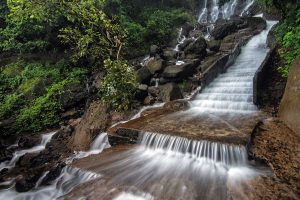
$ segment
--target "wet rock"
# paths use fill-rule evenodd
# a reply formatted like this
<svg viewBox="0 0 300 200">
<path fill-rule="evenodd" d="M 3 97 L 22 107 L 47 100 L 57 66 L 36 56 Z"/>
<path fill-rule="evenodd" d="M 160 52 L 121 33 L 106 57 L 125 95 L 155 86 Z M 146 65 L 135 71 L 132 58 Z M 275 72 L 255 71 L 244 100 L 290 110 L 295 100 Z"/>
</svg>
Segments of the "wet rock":
<svg viewBox="0 0 300 200">
<path fill-rule="evenodd" d="M 164 61 L 162 59 L 158 58 L 153 58 L 155 59 L 150 60 L 148 64 L 147 65 L 147 66 L 149 70 L 152 75 L 156 73 L 161 71 L 163 68 Z"/>
<path fill-rule="evenodd" d="M 158 97 L 158 96 L 160 92 L 160 91 L 159 87 L 151 86 L 153 87 L 149 87 L 148 89 L 148 93 L 154 97 Z"/>
<path fill-rule="evenodd" d="M 174 100 L 183 98 L 183 96 L 180 90 L 180 89 L 177 84 L 173 83 L 167 83 L 167 84 L 159 86 L 160 90 L 159 97 L 163 102 L 167 102 L 172 101 Z"/>
<path fill-rule="evenodd" d="M 193 24 L 192 24 L 188 22 L 186 22 L 182 27 L 182 35 L 188 36 L 191 30 L 192 31 L 194 28 Z"/>
<path fill-rule="evenodd" d="M 20 179 L 16 181 L 15 187 L 16 191 L 21 193 L 23 192 L 27 192 L 35 187 L 35 185 L 39 177 L 37 176 L 33 176 L 33 177 L 25 179 L 26 178 L 20 178 Z"/>
<path fill-rule="evenodd" d="M 222 39 L 228 35 L 235 32 L 237 29 L 238 28 L 236 23 L 233 21 L 229 21 L 221 20 L 216 23 L 215 28 L 212 32 L 211 34 L 214 39 L 218 40 Z"/>
<path fill-rule="evenodd" d="M 195 40 L 191 38 L 187 38 L 189 39 L 186 39 L 183 43 L 179 45 L 179 49 L 182 50 L 183 50 L 190 44 L 195 41 Z"/>
<path fill-rule="evenodd" d="M 80 151 L 89 149 L 91 143 L 95 135 L 103 131 L 110 125 L 110 121 L 111 121 L 109 112 L 108 107 L 100 102 L 96 101 L 92 102 L 89 108 L 86 112 L 83 118 L 75 128 L 73 135 L 68 144 L 68 148 L 74 150 L 76 150 Z"/>
<path fill-rule="evenodd" d="M 209 50 L 216 52 L 218 52 L 220 48 L 221 44 L 221 41 L 219 40 L 211 40 L 208 42 L 208 46 Z"/>
<path fill-rule="evenodd" d="M 156 45 L 151 45 L 150 50 L 150 56 L 153 57 L 157 54 L 160 54 L 161 52 L 161 48 Z"/>
<path fill-rule="evenodd" d="M 151 77 L 151 73 L 147 66 L 143 66 L 143 67 L 136 71 L 136 75 L 139 82 L 143 84 L 149 84 Z"/>
<path fill-rule="evenodd" d="M 0 163 L 8 160 L 11 160 L 13 156 L 13 151 L 10 149 L 1 149 L 0 152 Z"/>
<path fill-rule="evenodd" d="M 140 84 L 142 85 L 139 85 L 138 89 L 135 95 L 136 99 L 141 100 L 141 101 L 145 99 L 145 98 L 148 94 L 148 86 L 144 84 Z"/>
<path fill-rule="evenodd" d="M 190 38 L 196 38 L 203 37 L 203 34 L 201 30 L 192 30 L 191 32 L 190 30 L 189 37 Z"/>
<path fill-rule="evenodd" d="M 49 171 L 49 172 L 44 178 L 41 184 L 42 185 L 47 185 L 51 184 L 52 180 L 53 181 L 60 176 L 62 170 L 66 165 L 65 163 L 61 163 L 59 164 L 55 167 Z"/>
<path fill-rule="evenodd" d="M 191 43 L 186 47 L 184 51 L 186 55 L 189 54 L 193 54 L 198 55 L 199 58 L 204 58 L 206 56 L 206 52 L 207 44 L 205 39 L 201 37 L 202 38 L 199 38 Z"/>
<path fill-rule="evenodd" d="M 40 143 L 41 139 L 42 138 L 36 137 L 23 136 L 19 139 L 18 144 L 18 145 L 20 148 L 24 148 L 26 149 L 31 148 L 35 146 Z"/>
<path fill-rule="evenodd" d="M 162 107 L 165 109 L 171 110 L 174 111 L 179 111 L 187 109 L 189 105 L 188 102 L 189 101 L 183 100 L 177 100 L 169 102 L 168 102 Z"/>
<path fill-rule="evenodd" d="M 247 18 L 243 18 L 246 20 L 248 27 L 252 29 L 252 30 L 256 30 L 261 31 L 265 29 L 267 25 L 265 20 L 263 18 L 259 17 L 245 17 Z"/>
<path fill-rule="evenodd" d="M 176 59 L 177 55 L 177 52 L 173 50 L 169 49 L 165 50 L 163 52 L 163 58 L 167 60 L 169 60 Z"/>
<path fill-rule="evenodd" d="M 144 105 L 150 105 L 154 103 L 155 103 L 155 99 L 153 97 L 149 96 L 147 96 L 144 100 Z"/>
<path fill-rule="evenodd" d="M 200 60 L 198 59 L 194 59 L 196 60 L 189 60 L 185 63 L 181 65 L 173 65 L 166 67 L 166 68 L 162 74 L 162 77 L 167 78 L 165 79 L 172 78 L 176 78 L 183 79 L 188 77 L 193 74 L 193 73 L 198 65 L 200 64 Z"/>
</svg>

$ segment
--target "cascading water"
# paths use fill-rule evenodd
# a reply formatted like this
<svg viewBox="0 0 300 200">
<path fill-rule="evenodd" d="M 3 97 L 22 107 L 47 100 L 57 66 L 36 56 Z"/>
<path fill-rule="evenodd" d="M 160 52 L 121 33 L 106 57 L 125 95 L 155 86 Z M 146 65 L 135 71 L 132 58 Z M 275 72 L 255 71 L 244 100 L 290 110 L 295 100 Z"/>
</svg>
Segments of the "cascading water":
<svg viewBox="0 0 300 200">
<path fill-rule="evenodd" d="M 19 193 L 14 190 L 12 185 L 10 188 L 0 191 L 0 199 L 4 199 L 9 200 L 9 199 L 16 200 L 52 200 L 57 198 L 71 191 L 73 188 L 81 183 L 98 178 L 100 175 L 90 172 L 86 172 L 82 170 L 70 167 L 65 167 L 62 171 L 60 176 L 49 185 L 45 186 L 41 186 L 30 191 L 25 193 Z M 43 179 L 39 180 L 39 185 L 43 180 Z"/>
<path fill-rule="evenodd" d="M 208 22 L 207 18 L 208 16 L 208 9 L 207 0 L 204 0 L 204 3 L 202 7 L 201 11 L 199 15 L 198 20 L 199 23 L 203 23 L 203 24 Z"/>
<path fill-rule="evenodd" d="M 272 27 L 277 22 L 273 21 L 267 21 L 267 29 L 258 35 L 254 36 L 242 49 L 241 53 L 238 57 L 233 65 L 229 67 L 226 73 L 220 75 L 198 95 L 196 96 L 195 100 L 191 102 L 192 108 L 195 112 L 209 112 L 216 113 L 220 112 L 227 113 L 249 113 L 257 111 L 257 107 L 253 103 L 253 77 L 266 56 L 268 49 L 266 46 L 266 41 L 268 33 Z"/>
<path fill-rule="evenodd" d="M 107 191 L 97 197 L 101 199 L 106 199 L 121 188 L 122 193 L 117 195 L 115 199 L 120 199 L 128 196 L 143 199 L 164 199 L 168 200 L 175 199 L 226 199 L 228 190 L 233 184 L 239 184 L 260 173 L 260 171 L 256 170 L 248 163 L 246 150 L 243 146 L 228 145 L 206 141 L 194 141 L 179 137 L 146 132 L 141 135 L 140 145 L 136 148 L 114 156 L 105 157 L 97 164 L 93 163 L 93 170 L 102 175 L 106 182 Z"/>
<path fill-rule="evenodd" d="M 249 0 L 245 0 L 247 1 L 241 0 L 231 0 L 228 2 L 221 6 L 219 0 L 209 0 L 205 0 L 200 10 L 200 13 L 198 18 L 198 22 L 202 24 L 206 24 L 208 23 L 212 24 L 216 22 L 219 18 L 225 19 L 229 19 L 235 14 L 244 15 L 250 7 L 254 2 L 255 1 Z M 237 6 L 240 4 L 245 5 L 242 11 L 237 10 Z"/>
<path fill-rule="evenodd" d="M 41 143 L 40 144 L 29 149 L 28 149 L 17 151 L 13 154 L 13 158 L 9 161 L 7 161 L 0 163 L 0 171 L 5 168 L 9 169 L 13 168 L 19 159 L 21 157 L 27 153 L 37 153 L 45 149 L 46 146 L 48 142 L 50 142 L 51 139 L 56 132 L 52 132 L 50 133 L 49 133 L 42 135 Z M 16 146 L 15 144 L 14 146 Z"/>
</svg>

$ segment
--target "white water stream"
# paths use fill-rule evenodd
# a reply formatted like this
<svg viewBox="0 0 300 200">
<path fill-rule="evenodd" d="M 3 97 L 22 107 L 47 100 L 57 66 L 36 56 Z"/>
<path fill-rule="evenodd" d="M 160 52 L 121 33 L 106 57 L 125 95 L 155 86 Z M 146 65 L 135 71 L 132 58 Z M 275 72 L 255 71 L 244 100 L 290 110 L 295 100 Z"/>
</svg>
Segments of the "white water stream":
<svg viewBox="0 0 300 200">
<path fill-rule="evenodd" d="M 49 133 L 42 135 L 41 143 L 40 144 L 29 149 L 28 149 L 17 151 L 13 154 L 13 158 L 9 161 L 7 161 L 0 163 L 0 171 L 5 168 L 9 169 L 13 168 L 19 159 L 21 157 L 27 153 L 36 153 L 40 152 L 45 149 L 46 146 L 48 142 L 50 142 L 51 139 L 56 132 L 53 132 Z M 14 146 L 16 146 L 15 144 Z"/>
</svg>

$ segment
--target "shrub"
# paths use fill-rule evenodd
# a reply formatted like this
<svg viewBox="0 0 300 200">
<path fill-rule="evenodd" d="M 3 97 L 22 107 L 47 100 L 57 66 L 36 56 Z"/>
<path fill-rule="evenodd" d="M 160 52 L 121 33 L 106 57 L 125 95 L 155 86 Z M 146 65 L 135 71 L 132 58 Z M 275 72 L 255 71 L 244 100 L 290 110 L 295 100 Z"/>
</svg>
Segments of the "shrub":
<svg viewBox="0 0 300 200">
<path fill-rule="evenodd" d="M 114 61 L 108 59 L 104 61 L 104 66 L 107 71 L 107 74 L 103 81 L 100 93 L 101 98 L 104 102 L 108 104 L 114 108 L 119 110 L 123 109 L 125 110 L 129 109 L 135 93 L 137 86 L 137 82 L 136 77 L 132 68 L 128 66 L 127 62 L 122 60 Z"/>
</svg>

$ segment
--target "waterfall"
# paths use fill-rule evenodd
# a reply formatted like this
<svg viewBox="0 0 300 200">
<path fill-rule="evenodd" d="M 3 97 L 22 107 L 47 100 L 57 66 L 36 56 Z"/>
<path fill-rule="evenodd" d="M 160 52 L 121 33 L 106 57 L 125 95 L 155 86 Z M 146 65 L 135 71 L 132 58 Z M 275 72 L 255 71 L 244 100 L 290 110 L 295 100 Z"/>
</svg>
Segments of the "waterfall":
<svg viewBox="0 0 300 200">
<path fill-rule="evenodd" d="M 174 47 L 174 51 L 178 51 L 177 52 L 181 49 L 179 49 L 180 44 L 183 44 L 186 39 L 186 37 L 187 36 L 183 35 L 183 30 L 182 26 L 179 30 L 177 41 L 177 44 L 175 48 Z"/>
<path fill-rule="evenodd" d="M 212 22 L 216 22 L 217 18 L 218 19 L 220 11 L 219 13 L 219 0 L 213 0 L 212 3 L 211 19 Z"/>
<path fill-rule="evenodd" d="M 11 199 L 18 200 L 16 199 L 37 200 L 41 200 L 39 199 L 47 200 L 51 200 L 56 199 L 61 196 L 68 193 L 69 192 L 75 187 L 80 184 L 97 178 L 100 177 L 99 175 L 91 172 L 87 172 L 82 170 L 67 166 L 62 171 L 59 177 L 55 180 L 53 182 L 51 185 L 44 186 L 40 186 L 40 188 L 36 188 L 28 192 L 24 193 L 19 193 L 14 190 L 13 187 L 10 188 L 0 192 L 0 199 Z"/>
<path fill-rule="evenodd" d="M 198 20 L 199 23 L 207 23 L 208 21 L 207 22 L 208 13 L 207 0 L 204 0 L 204 4 L 199 15 Z"/>
<path fill-rule="evenodd" d="M 267 21 L 267 29 L 260 34 L 253 37 L 242 49 L 241 54 L 237 58 L 234 64 L 228 68 L 227 73 L 221 74 L 199 94 L 196 96 L 195 100 L 191 102 L 192 108 L 195 112 L 230 113 L 249 113 L 257 111 L 257 107 L 253 103 L 253 77 L 266 56 L 268 49 L 266 46 L 266 41 L 268 33 L 271 28 L 276 22 L 274 21 Z"/>
<path fill-rule="evenodd" d="M 0 171 L 5 168 L 11 169 L 11 168 L 15 167 L 15 165 L 22 156 L 28 153 L 37 153 L 43 151 L 48 143 L 50 142 L 53 136 L 56 132 L 50 132 L 52 133 L 43 134 L 41 139 L 41 143 L 36 146 L 32 147 L 33 148 L 17 151 L 13 154 L 13 158 L 9 161 L 7 161 L 0 163 Z"/>
<path fill-rule="evenodd" d="M 154 133 L 149 133 L 144 133 L 141 141 L 141 145 L 146 147 L 151 150 L 164 153 L 170 155 L 174 155 L 179 154 L 186 157 L 200 161 L 204 161 L 208 162 L 219 163 L 225 165 L 230 165 L 232 166 L 237 165 L 242 166 L 247 164 L 247 152 L 245 146 L 231 145 L 218 143 L 214 142 L 206 141 L 197 141 L 179 137 Z"/>
<path fill-rule="evenodd" d="M 209 0 L 210 2 L 206 0 L 205 0 L 200 10 L 200 13 L 198 17 L 198 22 L 202 24 L 213 23 L 215 23 L 219 18 L 228 19 L 232 16 L 237 12 L 237 7 L 241 0 L 231 0 L 223 5 L 221 7 L 219 4 L 219 0 Z M 254 2 L 254 0 L 248 0 L 245 2 L 245 6 L 241 13 L 237 13 L 238 14 L 242 16 L 242 14 L 243 16 Z"/>
</svg>

